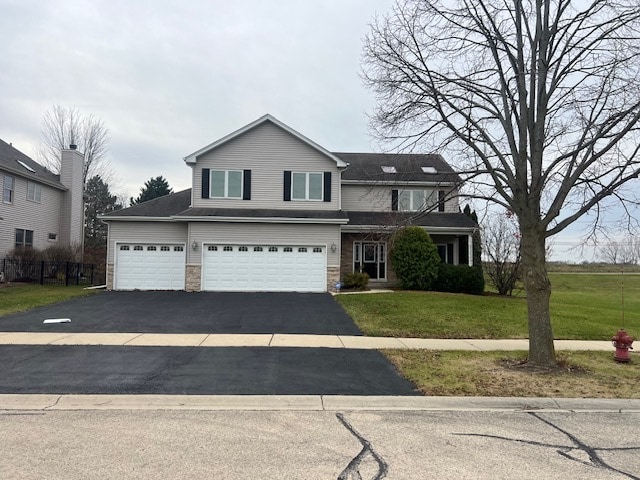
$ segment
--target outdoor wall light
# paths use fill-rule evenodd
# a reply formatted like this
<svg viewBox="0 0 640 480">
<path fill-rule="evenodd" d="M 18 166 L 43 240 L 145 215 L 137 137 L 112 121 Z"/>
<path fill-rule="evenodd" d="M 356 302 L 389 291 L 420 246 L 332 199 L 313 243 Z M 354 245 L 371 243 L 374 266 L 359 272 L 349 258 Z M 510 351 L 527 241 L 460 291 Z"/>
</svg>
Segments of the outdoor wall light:
<svg viewBox="0 0 640 480">
<path fill-rule="evenodd" d="M 332 243 L 330 247 L 332 253 L 335 253 L 337 249 L 337 245 L 334 243 Z"/>
<path fill-rule="evenodd" d="M 193 240 L 192 247 L 192 248 L 194 251 L 197 250 L 198 246 L 198 244 L 196 240 Z"/>
</svg>

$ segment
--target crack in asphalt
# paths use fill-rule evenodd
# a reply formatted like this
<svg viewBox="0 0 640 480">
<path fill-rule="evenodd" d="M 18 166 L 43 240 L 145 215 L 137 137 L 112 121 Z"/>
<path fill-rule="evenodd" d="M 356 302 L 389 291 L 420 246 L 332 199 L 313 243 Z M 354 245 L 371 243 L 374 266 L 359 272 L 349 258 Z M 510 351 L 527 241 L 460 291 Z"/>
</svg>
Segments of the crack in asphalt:
<svg viewBox="0 0 640 480">
<path fill-rule="evenodd" d="M 336 413 L 336 417 L 351 434 L 356 437 L 363 447 L 361 451 L 352 459 L 344 470 L 340 474 L 336 480 L 362 480 L 363 478 L 360 469 L 363 461 L 370 455 L 377 464 L 378 469 L 376 474 L 370 480 L 381 480 L 385 478 L 388 472 L 388 465 L 385 461 L 373 448 L 370 442 L 355 429 L 346 419 L 342 413 Z"/>
<path fill-rule="evenodd" d="M 634 480 L 640 480 L 639 476 L 616 468 L 609 464 L 601 458 L 598 452 L 615 451 L 640 451 L 640 447 L 593 447 L 582 441 L 576 436 L 543 417 L 539 414 L 534 412 L 526 412 L 531 416 L 565 435 L 576 446 L 571 446 L 534 441 L 487 434 L 459 433 L 454 433 L 452 435 L 480 437 L 519 443 L 528 445 L 555 448 L 557 453 L 563 457 L 581 464 L 592 467 L 600 468 L 617 473 Z M 580 452 L 584 452 L 590 460 L 588 461 L 582 460 L 571 455 L 573 451 Z"/>
</svg>

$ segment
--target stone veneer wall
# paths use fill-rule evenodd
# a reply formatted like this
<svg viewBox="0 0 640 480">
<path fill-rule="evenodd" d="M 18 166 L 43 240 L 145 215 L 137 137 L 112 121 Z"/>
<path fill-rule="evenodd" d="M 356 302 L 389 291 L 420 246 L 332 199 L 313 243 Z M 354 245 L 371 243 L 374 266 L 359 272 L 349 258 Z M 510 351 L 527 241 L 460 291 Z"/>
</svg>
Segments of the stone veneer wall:
<svg viewBox="0 0 640 480">
<path fill-rule="evenodd" d="M 201 291 L 201 265 L 186 265 L 186 281 L 185 290 L 189 292 Z"/>
<path fill-rule="evenodd" d="M 327 267 L 327 292 L 337 292 L 335 285 L 341 278 L 340 273 L 340 267 Z"/>
<path fill-rule="evenodd" d="M 114 266 L 111 262 L 111 264 L 107 264 L 106 269 L 106 286 L 107 290 L 112 290 L 113 288 L 113 282 Z"/>
</svg>

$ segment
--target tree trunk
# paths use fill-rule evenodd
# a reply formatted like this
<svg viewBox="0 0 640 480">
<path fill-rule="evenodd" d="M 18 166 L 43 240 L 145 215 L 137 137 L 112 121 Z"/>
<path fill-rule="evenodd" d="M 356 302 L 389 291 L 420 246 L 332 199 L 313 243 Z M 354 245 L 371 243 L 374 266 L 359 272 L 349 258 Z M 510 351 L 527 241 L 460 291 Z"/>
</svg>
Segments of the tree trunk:
<svg viewBox="0 0 640 480">
<path fill-rule="evenodd" d="M 521 249 L 523 274 L 527 301 L 529 340 L 529 353 L 528 364 L 547 367 L 556 365 L 555 353 L 550 314 L 550 305 L 551 285 L 547 273 L 545 243 L 545 235 L 534 228 L 526 228 L 521 231 Z"/>
</svg>

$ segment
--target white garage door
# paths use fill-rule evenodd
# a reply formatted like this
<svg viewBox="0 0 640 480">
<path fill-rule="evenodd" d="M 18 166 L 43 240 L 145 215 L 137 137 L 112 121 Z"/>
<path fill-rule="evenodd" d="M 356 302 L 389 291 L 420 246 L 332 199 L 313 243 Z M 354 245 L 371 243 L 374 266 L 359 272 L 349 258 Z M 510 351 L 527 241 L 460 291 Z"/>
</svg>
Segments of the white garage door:
<svg viewBox="0 0 640 480">
<path fill-rule="evenodd" d="M 202 289 L 214 291 L 275 291 L 326 292 L 326 248 L 319 246 L 218 245 L 204 245 Z"/>
<path fill-rule="evenodd" d="M 183 245 L 160 244 L 149 245 L 139 244 L 117 244 L 116 249 L 115 276 L 115 290 L 183 290 L 185 286 L 185 253 Z"/>
</svg>

